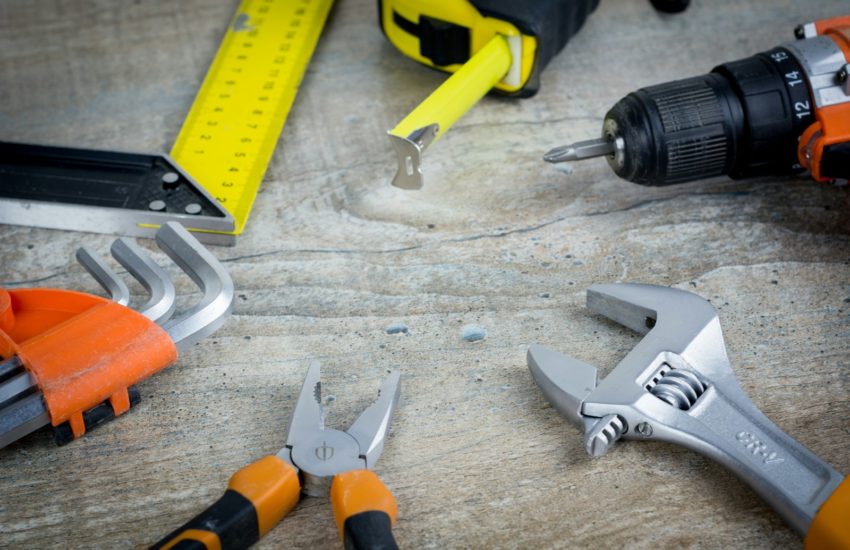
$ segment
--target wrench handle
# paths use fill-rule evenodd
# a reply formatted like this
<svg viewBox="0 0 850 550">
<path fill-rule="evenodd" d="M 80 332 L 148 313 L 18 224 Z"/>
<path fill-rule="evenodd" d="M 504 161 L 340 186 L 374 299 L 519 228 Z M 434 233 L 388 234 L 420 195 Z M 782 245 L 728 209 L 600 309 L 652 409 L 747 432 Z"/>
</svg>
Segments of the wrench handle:
<svg viewBox="0 0 850 550">
<path fill-rule="evenodd" d="M 730 469 L 743 479 L 783 516 L 798 533 L 805 534 L 822 504 L 832 495 L 842 480 L 842 476 L 830 466 L 779 428 L 760 411 L 738 387 L 732 388 L 726 386 L 722 393 L 715 387 L 710 387 L 700 401 L 685 414 L 697 422 L 690 425 L 691 436 L 682 441 L 682 432 L 673 437 L 673 442 L 683 444 L 716 460 Z"/>
</svg>

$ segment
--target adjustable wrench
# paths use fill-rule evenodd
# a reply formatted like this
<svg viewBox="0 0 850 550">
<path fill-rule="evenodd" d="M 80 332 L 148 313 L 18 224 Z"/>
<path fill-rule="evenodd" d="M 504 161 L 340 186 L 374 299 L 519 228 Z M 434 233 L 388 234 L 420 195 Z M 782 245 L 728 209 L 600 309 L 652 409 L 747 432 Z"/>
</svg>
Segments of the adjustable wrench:
<svg viewBox="0 0 850 550">
<path fill-rule="evenodd" d="M 703 298 L 685 291 L 659 286 L 635 284 L 594 284 L 587 292 L 587 308 L 647 336 L 599 383 L 596 367 L 538 345 L 530 346 L 527 356 L 528 367 L 545 396 L 559 412 L 584 430 L 586 449 L 591 456 L 603 456 L 618 438 L 665 441 L 679 444 L 722 463 L 747 483 L 771 505 L 806 541 L 806 545 L 833 548 L 850 546 L 850 481 L 778 428 L 750 400 L 736 381 L 725 348 L 717 310 Z"/>
</svg>

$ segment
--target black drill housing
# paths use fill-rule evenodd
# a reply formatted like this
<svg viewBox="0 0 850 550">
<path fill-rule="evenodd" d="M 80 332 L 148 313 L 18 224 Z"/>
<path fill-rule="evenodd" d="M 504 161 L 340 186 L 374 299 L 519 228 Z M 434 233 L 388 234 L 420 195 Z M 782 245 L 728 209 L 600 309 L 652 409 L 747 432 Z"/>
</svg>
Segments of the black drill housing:
<svg viewBox="0 0 850 550">
<path fill-rule="evenodd" d="M 624 97 L 607 113 L 604 132 L 609 139 L 621 139 L 620 151 L 608 158 L 611 166 L 620 177 L 644 185 L 666 185 L 725 175 L 736 179 L 764 175 L 782 175 L 800 172 L 796 149 L 799 137 L 814 120 L 813 104 L 802 67 L 786 49 L 777 49 L 718 66 L 708 74 L 640 89 Z"/>
</svg>

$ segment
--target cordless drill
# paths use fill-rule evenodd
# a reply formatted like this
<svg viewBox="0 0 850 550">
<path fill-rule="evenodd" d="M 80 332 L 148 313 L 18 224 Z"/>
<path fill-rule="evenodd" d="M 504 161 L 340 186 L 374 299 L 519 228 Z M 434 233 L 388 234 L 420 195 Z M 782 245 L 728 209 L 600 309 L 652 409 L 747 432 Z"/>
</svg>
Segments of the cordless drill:
<svg viewBox="0 0 850 550">
<path fill-rule="evenodd" d="M 720 65 L 707 74 L 640 89 L 621 99 L 605 116 L 601 138 L 579 142 L 551 150 L 543 158 L 549 162 L 560 162 L 605 156 L 618 177 L 643 185 L 667 185 L 723 175 L 736 179 L 756 176 L 793 174 L 809 171 L 816 181 L 846 181 L 850 177 L 850 15 L 800 25 L 795 31 L 797 40 L 748 58 Z"/>
</svg>

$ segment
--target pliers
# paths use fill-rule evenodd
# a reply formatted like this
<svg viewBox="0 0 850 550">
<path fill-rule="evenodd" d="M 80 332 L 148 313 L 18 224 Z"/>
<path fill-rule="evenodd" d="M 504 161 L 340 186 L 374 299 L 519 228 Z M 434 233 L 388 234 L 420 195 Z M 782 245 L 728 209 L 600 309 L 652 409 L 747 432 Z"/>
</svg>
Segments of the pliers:
<svg viewBox="0 0 850 550">
<path fill-rule="evenodd" d="M 223 550 L 245 548 L 255 543 L 278 524 L 296 505 L 302 492 L 310 496 L 330 496 L 336 522 L 346 549 L 397 549 L 391 529 L 396 520 L 397 508 L 393 495 L 371 470 L 381 454 L 400 392 L 400 373 L 392 372 L 382 383 L 377 400 L 367 407 L 346 431 L 325 429 L 321 398 L 320 364 L 315 361 L 310 365 L 298 399 L 290 417 L 285 445 L 277 454 L 264 457 L 238 471 L 231 477 L 225 494 L 210 507 L 154 545 L 155 549 L 192 549 Z"/>
<path fill-rule="evenodd" d="M 850 548 L 850 480 L 782 431 L 753 404 L 737 382 L 727 356 L 717 311 L 709 302 L 690 292 L 659 286 L 635 284 L 597 284 L 588 289 L 586 307 L 647 336 L 600 382 L 594 366 L 535 344 L 528 349 L 528 367 L 541 390 L 556 409 L 584 431 L 586 451 L 592 456 L 604 455 L 618 439 L 657 440 L 680 444 L 725 465 L 761 495 L 804 538 L 807 548 Z"/>
</svg>

